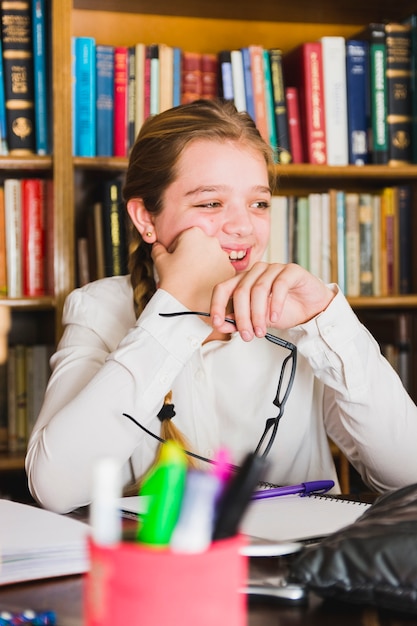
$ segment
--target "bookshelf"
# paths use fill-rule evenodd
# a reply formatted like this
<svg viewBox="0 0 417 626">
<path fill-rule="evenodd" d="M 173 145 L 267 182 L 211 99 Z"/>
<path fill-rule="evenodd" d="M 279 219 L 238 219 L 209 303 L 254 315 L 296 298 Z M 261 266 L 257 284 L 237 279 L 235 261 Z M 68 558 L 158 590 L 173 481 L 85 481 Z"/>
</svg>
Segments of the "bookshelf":
<svg viewBox="0 0 417 626">
<path fill-rule="evenodd" d="M 151 0 L 47 0 L 51 3 L 52 55 L 53 156 L 44 157 L 0 157 L 1 177 L 27 174 L 53 178 L 55 194 L 54 225 L 54 270 L 55 290 L 53 296 L 43 298 L 1 299 L 0 304 L 9 307 L 12 313 L 12 334 L 16 337 L 26 322 L 35 320 L 36 331 L 56 343 L 61 335 L 61 313 L 65 297 L 76 285 L 76 224 L 91 201 L 92 189 L 105 179 L 124 174 L 127 166 L 127 158 L 72 158 L 72 122 L 71 36 L 94 36 L 97 43 L 131 45 L 140 41 L 147 43 L 161 42 L 200 52 L 217 52 L 223 48 L 240 47 L 260 42 L 265 47 L 280 47 L 284 53 L 306 40 L 314 40 L 326 35 L 350 36 L 371 21 L 402 19 L 417 9 L 416 0 L 404 0 L 400 3 L 377 0 L 352 0 L 347 4 L 336 3 L 332 0 L 298 0 L 292 3 L 270 0 L 242 0 L 238 3 L 215 0 L 209 3 L 204 0 Z M 338 167 L 303 165 L 278 165 L 282 193 L 304 190 L 312 191 L 338 185 L 348 188 L 376 188 L 386 183 L 395 184 L 410 182 L 416 189 L 417 166 L 393 167 L 375 165 Z M 417 311 L 417 285 L 414 294 L 389 298 L 352 298 L 352 305 L 359 310 Z M 23 469 L 23 456 L 0 455 L 0 471 Z M 417 279 L 417 261 L 414 266 Z"/>
</svg>

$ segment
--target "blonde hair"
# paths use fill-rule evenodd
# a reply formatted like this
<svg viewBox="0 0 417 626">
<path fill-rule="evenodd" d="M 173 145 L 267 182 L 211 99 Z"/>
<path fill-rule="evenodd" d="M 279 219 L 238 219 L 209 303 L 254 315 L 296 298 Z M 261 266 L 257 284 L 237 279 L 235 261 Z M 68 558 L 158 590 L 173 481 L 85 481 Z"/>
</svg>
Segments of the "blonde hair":
<svg viewBox="0 0 417 626">
<path fill-rule="evenodd" d="M 252 118 L 245 112 L 238 112 L 233 103 L 219 99 L 215 100 L 199 100 L 172 108 L 157 115 L 149 117 L 142 126 L 131 152 L 123 192 L 125 203 L 134 198 L 141 198 L 147 211 L 155 215 L 162 211 L 164 192 L 177 177 L 177 163 L 183 151 L 190 142 L 203 139 L 220 142 L 227 141 L 239 142 L 259 152 L 264 158 L 268 173 L 270 186 L 273 191 L 276 185 L 276 176 L 273 151 L 262 138 Z M 151 256 L 151 245 L 144 240 L 129 219 L 129 236 L 128 264 L 134 296 L 135 312 L 138 317 L 155 292 L 156 288 L 153 263 Z M 185 449 L 188 445 L 186 440 L 169 418 L 162 421 L 161 437 L 165 439 L 174 439 Z M 165 399 L 166 404 L 171 402 L 171 397 L 169 393 Z"/>
</svg>

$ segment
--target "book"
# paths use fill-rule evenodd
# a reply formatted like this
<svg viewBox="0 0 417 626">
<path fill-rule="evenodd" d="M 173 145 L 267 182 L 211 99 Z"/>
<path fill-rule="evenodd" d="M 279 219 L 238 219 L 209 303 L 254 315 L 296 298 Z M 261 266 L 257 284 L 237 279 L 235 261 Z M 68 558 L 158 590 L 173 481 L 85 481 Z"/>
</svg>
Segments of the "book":
<svg viewBox="0 0 417 626">
<path fill-rule="evenodd" d="M 285 96 L 287 109 L 288 121 L 289 142 L 291 155 L 293 163 L 304 163 L 303 145 L 301 130 L 301 125 L 299 103 L 298 89 L 295 87 L 285 87 Z"/>
<path fill-rule="evenodd" d="M 25 345 L 19 343 L 15 345 L 15 387 L 10 390 L 11 396 L 11 402 L 15 402 L 16 409 L 16 451 L 22 452 L 26 450 L 27 444 L 27 389 L 26 366 L 26 350 Z"/>
<path fill-rule="evenodd" d="M 381 213 L 382 229 L 381 241 L 382 251 L 381 261 L 382 279 L 382 295 L 394 295 L 397 291 L 398 284 L 396 278 L 396 258 L 397 254 L 396 227 L 397 212 L 396 207 L 396 189 L 392 186 L 385 186 L 382 191 L 382 209 Z"/>
<path fill-rule="evenodd" d="M 398 292 L 401 294 L 408 294 L 412 293 L 412 287 L 413 283 L 412 278 L 413 274 L 412 265 L 413 252 L 412 254 L 413 242 L 413 194 L 411 186 L 407 184 L 397 186 L 398 218 L 398 260 L 399 264 L 398 271 Z"/>
<path fill-rule="evenodd" d="M 246 110 L 253 120 L 255 121 L 255 112 L 254 105 L 253 88 L 252 75 L 251 62 L 251 58 L 249 48 L 248 46 L 241 48 L 243 64 L 244 76 L 244 80 L 246 100 Z"/>
<path fill-rule="evenodd" d="M 12 154 L 20 154 L 35 153 L 36 149 L 35 126 L 35 106 L 34 85 L 32 12 L 30 3 L 16 0 L 2 0 L 0 4 L 3 71 L 4 77 L 5 96 L 8 150 Z"/>
<path fill-rule="evenodd" d="M 127 153 L 129 153 L 132 146 L 133 146 L 136 136 L 136 121 L 135 123 L 136 106 L 135 102 L 136 96 L 136 46 L 129 46 L 127 52 L 127 122 L 126 120 L 127 128 Z"/>
<path fill-rule="evenodd" d="M 149 59 L 149 68 L 150 76 L 149 85 L 150 89 L 149 96 L 149 114 L 152 115 L 160 113 L 160 69 L 159 46 L 158 44 L 151 44 L 146 47 L 146 52 Z"/>
<path fill-rule="evenodd" d="M 381 258 L 381 193 L 373 193 L 371 198 L 372 206 L 372 222 L 373 226 L 372 233 L 372 271 L 373 275 L 372 290 L 374 296 L 381 296 L 381 266 L 382 268 Z"/>
<path fill-rule="evenodd" d="M 277 151 L 277 162 L 285 164 L 292 162 L 289 134 L 287 108 L 282 67 L 282 50 L 275 48 L 268 51 L 270 63 L 272 93 L 276 133 Z"/>
<path fill-rule="evenodd" d="M 331 270 L 331 228 L 330 205 L 330 194 L 324 191 L 321 195 L 321 255 L 322 253 L 321 262 L 321 278 L 326 285 L 332 281 Z"/>
<path fill-rule="evenodd" d="M 7 293 L 9 298 L 19 298 L 23 296 L 22 267 L 22 220 L 21 197 L 21 181 L 18 179 L 9 179 L 5 179 L 4 186 L 5 226 L 6 240 L 7 262 Z"/>
<path fill-rule="evenodd" d="M 7 444 L 9 452 L 14 453 L 18 451 L 17 432 L 17 415 L 16 392 L 16 347 L 13 345 L 9 345 L 6 365 L 7 369 L 7 430 L 8 440 Z"/>
<path fill-rule="evenodd" d="M 7 297 L 7 284 L 8 280 L 7 275 L 7 259 L 6 236 L 6 221 L 4 199 L 4 188 L 1 184 L 0 189 L 0 297 Z"/>
<path fill-rule="evenodd" d="M 217 98 L 218 90 L 218 62 L 217 55 L 213 53 L 203 53 L 201 57 L 201 98 L 212 99 Z"/>
<path fill-rule="evenodd" d="M 306 161 L 313 164 L 325 164 L 327 160 L 325 119 L 325 108 L 322 59 L 322 46 L 319 40 L 314 42 L 305 42 L 293 49 L 283 56 L 283 63 L 284 81 L 286 85 L 298 88 L 301 124 L 304 156 Z"/>
<path fill-rule="evenodd" d="M 126 212 L 122 198 L 122 186 L 121 182 L 118 178 L 117 180 L 106 181 L 103 186 L 103 200 L 102 204 L 103 216 L 103 238 L 104 248 L 105 270 L 106 276 L 122 275 L 127 273 L 127 255 L 126 232 Z"/>
<path fill-rule="evenodd" d="M 159 112 L 161 112 L 173 107 L 173 103 L 173 47 L 166 44 L 159 44 L 159 64 L 160 68 L 159 77 L 160 82 L 159 89 L 160 98 L 159 107 Z"/>
<path fill-rule="evenodd" d="M 174 45 L 173 50 L 173 107 L 177 106 L 181 104 L 181 90 L 182 80 L 181 76 L 182 68 L 182 51 L 180 47 Z M 217 71 L 214 78 L 215 82 L 215 91 L 217 96 Z M 215 54 L 209 56 L 212 56 L 215 58 L 215 63 L 217 66 L 217 58 Z"/>
<path fill-rule="evenodd" d="M 412 162 L 412 117 L 411 76 L 411 27 L 407 24 L 390 22 L 385 25 L 386 43 L 386 73 L 387 95 L 387 122 L 388 144 L 388 164 L 406 164 Z"/>
<path fill-rule="evenodd" d="M 368 143 L 369 121 L 369 82 L 368 59 L 368 42 L 363 40 L 349 39 L 346 42 L 346 86 L 347 108 L 348 132 L 348 154 L 349 164 L 358 165 L 363 165 L 369 163 L 369 148 Z"/>
<path fill-rule="evenodd" d="M 145 119 L 144 102 L 145 71 L 145 63 L 146 47 L 144 43 L 140 42 L 136 44 L 135 55 L 135 91 L 136 89 L 135 98 L 135 135 L 137 136 Z"/>
<path fill-rule="evenodd" d="M 231 50 L 222 50 L 218 53 L 219 73 L 219 92 L 221 97 L 225 100 L 229 100 L 234 102 L 234 94 L 233 75 L 231 55 Z"/>
<path fill-rule="evenodd" d="M 347 106 L 346 63 L 346 46 L 344 37 L 336 36 L 325 36 L 320 39 L 322 53 L 325 122 L 327 165 L 347 165 L 349 161 L 348 150 L 348 129 Z"/>
<path fill-rule="evenodd" d="M 0 551 L 2 566 L 0 573 L 0 585 L 45 578 L 52 578 L 67 575 L 85 573 L 89 568 L 89 563 L 87 547 L 87 541 L 90 531 L 89 525 L 69 516 L 60 515 L 35 506 L 4 499 L 0 499 L 0 535 L 2 539 Z"/>
<path fill-rule="evenodd" d="M 360 244 L 359 221 L 359 193 L 353 192 L 345 192 L 345 246 L 346 286 L 346 295 L 354 297 L 360 295 Z"/>
<path fill-rule="evenodd" d="M 310 244 L 309 225 L 309 202 L 307 196 L 298 196 L 296 199 L 296 229 L 297 233 L 296 236 L 295 261 L 305 269 L 309 270 L 309 263 L 310 253 L 309 248 Z"/>
<path fill-rule="evenodd" d="M 113 148 L 114 156 L 121 157 L 126 157 L 128 154 L 128 58 L 128 46 L 116 46 L 114 50 L 114 113 L 113 136 Z"/>
<path fill-rule="evenodd" d="M 8 396 L 7 362 L 0 362 L 0 452 L 7 452 L 8 450 Z"/>
<path fill-rule="evenodd" d="M 75 37 L 75 119 L 75 156 L 88 157 L 96 157 L 96 45 L 94 37 Z"/>
<path fill-rule="evenodd" d="M 3 64 L 1 61 L 0 66 L 0 155 L 8 155 L 7 132 L 6 107 L 5 96 L 4 73 L 3 68 Z M 0 39 L 0 59 L 4 58 L 3 57 L 1 36 Z"/>
<path fill-rule="evenodd" d="M 22 283 L 24 296 L 35 297 L 43 296 L 46 292 L 45 285 L 46 252 L 45 229 L 45 190 L 44 181 L 38 178 L 26 178 L 21 181 L 22 228 Z"/>
<path fill-rule="evenodd" d="M 360 193 L 359 198 L 359 236 L 360 258 L 360 296 L 373 296 L 373 220 L 372 193 Z"/>
<path fill-rule="evenodd" d="M 183 104 L 195 101 L 202 96 L 202 57 L 201 53 L 197 52 L 184 51 L 182 57 L 182 91 L 181 100 Z"/>
<path fill-rule="evenodd" d="M 49 69 L 48 56 L 50 55 L 48 33 L 49 19 L 47 13 L 47 5 L 45 0 L 32 0 L 33 55 L 35 128 L 35 145 L 36 153 L 40 155 L 45 155 L 51 152 L 49 127 L 50 121 L 50 110 Z"/>
<path fill-rule="evenodd" d="M 309 213 L 308 217 L 309 245 L 309 256 L 308 267 L 310 272 L 317 277 L 322 278 L 322 193 L 314 192 L 308 195 L 308 201 Z"/>
<path fill-rule="evenodd" d="M 412 122 L 412 138 L 411 142 L 412 146 L 412 161 L 415 165 L 417 162 L 417 13 L 412 13 L 404 19 L 404 23 L 410 26 L 411 46 L 411 69 L 410 84 L 411 100 Z"/>
<path fill-rule="evenodd" d="M 254 120 L 259 131 L 264 140 L 269 143 L 270 139 L 268 125 L 267 110 L 265 96 L 265 80 L 263 54 L 263 47 L 259 45 L 249 45 L 249 52 L 251 61 L 252 79 L 252 87 L 254 106 L 255 117 Z"/>
<path fill-rule="evenodd" d="M 270 236 L 268 248 L 268 254 L 267 259 L 269 263 L 289 263 L 289 241 L 288 218 L 288 198 L 284 195 L 274 195 L 271 199 L 271 217 Z"/>
<path fill-rule="evenodd" d="M 274 152 L 275 160 L 277 160 L 277 141 L 276 128 L 274 104 L 272 81 L 269 54 L 267 49 L 263 49 L 263 59 L 264 81 L 264 94 L 266 109 L 266 114 L 268 134 L 268 141 Z"/>
<path fill-rule="evenodd" d="M 238 111 L 246 111 L 246 98 L 244 76 L 243 59 L 241 49 L 235 49 L 230 51 L 230 56 L 232 73 L 233 91 L 233 96 L 235 105 Z"/>
<path fill-rule="evenodd" d="M 96 47 L 96 152 L 97 156 L 113 156 L 114 149 L 113 140 L 114 110 L 114 47 L 109 45 L 102 45 L 98 44 Z"/>
</svg>

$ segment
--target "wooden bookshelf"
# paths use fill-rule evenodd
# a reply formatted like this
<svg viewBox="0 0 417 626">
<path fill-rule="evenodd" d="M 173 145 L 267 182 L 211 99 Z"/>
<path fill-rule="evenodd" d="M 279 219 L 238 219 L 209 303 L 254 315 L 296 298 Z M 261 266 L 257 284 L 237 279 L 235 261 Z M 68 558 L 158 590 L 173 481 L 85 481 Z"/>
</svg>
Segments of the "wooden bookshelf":
<svg viewBox="0 0 417 626">
<path fill-rule="evenodd" d="M 10 306 L 13 314 L 24 312 L 43 320 L 45 311 L 51 311 L 55 320 L 54 339 L 57 343 L 62 331 L 61 316 L 65 296 L 76 286 L 76 245 L 75 226 L 77 217 L 82 213 L 87 196 L 81 187 L 103 175 L 123 174 L 127 167 L 127 159 L 108 158 L 86 159 L 72 157 L 72 121 L 71 36 L 95 36 L 97 43 L 132 45 L 140 41 L 151 43 L 158 41 L 195 51 L 212 52 L 259 43 L 266 47 L 280 47 L 285 52 L 304 41 L 327 35 L 351 36 L 371 21 L 402 19 L 417 9 L 415 0 L 405 0 L 397 3 L 379 0 L 351 0 L 348 4 L 328 0 L 285 2 L 278 0 L 242 0 L 235 2 L 196 0 L 140 0 L 49 0 L 52 7 L 53 156 L 31 158 L 0 157 L 0 168 L 3 177 L 24 171 L 51 176 L 54 181 L 55 204 L 54 225 L 54 264 L 55 294 L 49 298 L 0 301 L 0 305 Z M 374 186 L 417 181 L 417 166 L 393 167 L 376 165 L 339 167 L 303 165 L 278 166 L 281 189 L 311 190 L 342 184 L 348 188 L 357 184 Z M 355 308 L 396 309 L 417 310 L 417 294 L 390 298 L 355 298 L 350 301 Z M 13 468 L 23 460 L 0 455 L 0 470 Z"/>
</svg>

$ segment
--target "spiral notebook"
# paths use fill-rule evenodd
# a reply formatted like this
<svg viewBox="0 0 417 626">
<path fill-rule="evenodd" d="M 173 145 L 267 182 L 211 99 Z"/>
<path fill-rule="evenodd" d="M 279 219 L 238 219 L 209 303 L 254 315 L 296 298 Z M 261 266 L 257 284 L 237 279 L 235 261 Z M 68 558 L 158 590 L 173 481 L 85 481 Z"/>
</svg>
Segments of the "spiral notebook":
<svg viewBox="0 0 417 626">
<path fill-rule="evenodd" d="M 251 501 L 242 521 L 241 530 L 245 534 L 270 540 L 279 541 L 301 541 L 321 538 L 355 522 L 366 510 L 370 506 L 369 504 L 323 496 L 311 496 L 289 495 L 280 497 Z"/>
</svg>

